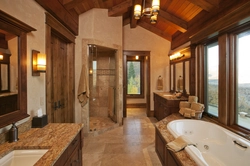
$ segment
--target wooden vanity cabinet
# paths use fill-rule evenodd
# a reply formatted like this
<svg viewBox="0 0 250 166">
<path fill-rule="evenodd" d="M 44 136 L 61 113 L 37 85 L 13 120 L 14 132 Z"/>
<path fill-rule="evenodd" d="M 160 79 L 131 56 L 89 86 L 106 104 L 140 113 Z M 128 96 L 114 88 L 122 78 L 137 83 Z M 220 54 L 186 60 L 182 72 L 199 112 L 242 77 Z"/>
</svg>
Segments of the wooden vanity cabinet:
<svg viewBox="0 0 250 166">
<path fill-rule="evenodd" d="M 180 101 L 187 101 L 187 98 L 184 97 L 180 98 L 175 98 L 170 99 L 163 97 L 162 96 L 155 93 L 154 94 L 154 115 L 157 120 L 161 120 L 166 117 L 173 113 L 177 113 L 179 110 L 179 105 Z"/>
<path fill-rule="evenodd" d="M 174 155 L 173 152 L 169 151 L 166 147 L 167 142 L 165 140 L 162 136 L 158 129 L 156 127 L 155 132 L 155 150 L 163 166 L 179 166 L 181 165 Z"/>
<path fill-rule="evenodd" d="M 54 165 L 55 166 L 82 166 L 82 156 L 83 138 L 83 131 L 79 132 L 73 140 L 60 157 L 56 162 Z"/>
</svg>

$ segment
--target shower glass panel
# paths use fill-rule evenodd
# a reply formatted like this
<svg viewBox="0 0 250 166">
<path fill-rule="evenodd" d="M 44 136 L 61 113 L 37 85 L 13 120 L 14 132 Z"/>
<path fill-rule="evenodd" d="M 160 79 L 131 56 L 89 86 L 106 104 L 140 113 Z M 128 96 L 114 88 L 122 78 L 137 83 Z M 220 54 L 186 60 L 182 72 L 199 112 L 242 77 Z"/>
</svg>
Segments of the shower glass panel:
<svg viewBox="0 0 250 166">
<path fill-rule="evenodd" d="M 116 50 L 96 45 L 88 45 L 89 47 L 89 85 L 90 91 L 89 116 L 92 117 L 108 117 L 112 119 L 115 123 L 117 120 L 117 118 L 115 106 L 116 76 L 115 72 L 116 60 L 115 61 Z"/>
</svg>

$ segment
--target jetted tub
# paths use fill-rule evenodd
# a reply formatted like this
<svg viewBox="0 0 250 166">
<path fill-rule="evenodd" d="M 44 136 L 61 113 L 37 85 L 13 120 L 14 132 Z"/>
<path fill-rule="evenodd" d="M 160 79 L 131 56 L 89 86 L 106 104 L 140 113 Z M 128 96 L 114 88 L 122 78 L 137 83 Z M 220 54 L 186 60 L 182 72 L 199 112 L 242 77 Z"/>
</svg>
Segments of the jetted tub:
<svg viewBox="0 0 250 166">
<path fill-rule="evenodd" d="M 202 166 L 250 166 L 250 141 L 224 128 L 213 123 L 197 120 L 184 119 L 182 120 L 175 120 L 167 124 L 167 128 L 176 139 L 179 135 L 184 135 L 190 139 L 196 146 L 190 145 L 185 148 L 185 150 L 197 164 L 197 165 Z"/>
</svg>

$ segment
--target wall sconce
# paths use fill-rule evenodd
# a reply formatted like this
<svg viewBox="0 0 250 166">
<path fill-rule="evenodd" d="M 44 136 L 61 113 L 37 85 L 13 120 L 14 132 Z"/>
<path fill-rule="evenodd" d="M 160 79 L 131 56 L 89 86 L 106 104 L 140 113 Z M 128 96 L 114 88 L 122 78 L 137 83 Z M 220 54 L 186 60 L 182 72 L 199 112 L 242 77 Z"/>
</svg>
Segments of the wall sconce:
<svg viewBox="0 0 250 166">
<path fill-rule="evenodd" d="M 185 56 L 185 54 L 181 54 L 180 52 L 177 53 L 170 56 L 170 60 L 173 61 L 171 60 L 176 60 L 181 58 Z"/>
<path fill-rule="evenodd" d="M 40 76 L 41 71 L 42 72 L 46 72 L 46 56 L 45 54 L 41 54 L 39 51 L 33 50 L 32 51 L 32 76 Z"/>
<path fill-rule="evenodd" d="M 3 60 L 3 55 L 0 55 L 0 60 Z"/>
<path fill-rule="evenodd" d="M 137 56 L 136 54 L 135 59 L 138 60 L 139 58 L 138 54 Z"/>
</svg>

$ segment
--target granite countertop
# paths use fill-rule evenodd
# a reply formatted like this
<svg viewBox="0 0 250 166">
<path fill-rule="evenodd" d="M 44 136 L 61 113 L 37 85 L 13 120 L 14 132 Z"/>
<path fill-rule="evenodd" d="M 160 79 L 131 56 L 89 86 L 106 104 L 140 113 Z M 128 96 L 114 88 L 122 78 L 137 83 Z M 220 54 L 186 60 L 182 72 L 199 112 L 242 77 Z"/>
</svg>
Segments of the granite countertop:
<svg viewBox="0 0 250 166">
<path fill-rule="evenodd" d="M 17 95 L 17 93 L 12 92 L 8 92 L 6 93 L 2 93 L 1 92 L 0 97 L 4 97 L 13 95 Z"/>
<path fill-rule="evenodd" d="M 188 98 L 183 96 L 179 97 L 175 97 L 177 96 L 173 93 L 167 92 L 153 92 L 156 94 L 168 100 L 179 100 L 183 101 L 184 100 L 188 100 Z"/>
<path fill-rule="evenodd" d="M 20 149 L 48 149 L 48 151 L 44 154 L 42 158 L 41 157 L 35 165 L 36 166 L 46 166 L 53 165 L 76 136 L 80 131 L 83 127 L 83 124 L 67 123 L 51 123 L 42 128 L 33 128 L 26 132 L 19 135 L 19 140 L 16 142 L 11 143 L 7 142 L 3 144 L 0 145 L 0 158 L 1 158 L 13 150 Z"/>
<path fill-rule="evenodd" d="M 163 137 L 167 143 L 168 143 L 174 140 L 175 139 L 173 135 L 167 130 L 167 124 L 172 121 L 175 120 L 179 119 L 183 119 L 183 118 L 179 113 L 175 113 L 168 116 L 155 124 L 155 126 L 160 132 Z M 197 166 L 197 165 L 188 154 L 185 150 L 183 150 L 176 153 L 174 153 L 179 160 L 183 166 Z"/>
</svg>

